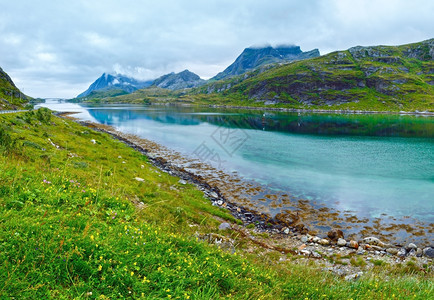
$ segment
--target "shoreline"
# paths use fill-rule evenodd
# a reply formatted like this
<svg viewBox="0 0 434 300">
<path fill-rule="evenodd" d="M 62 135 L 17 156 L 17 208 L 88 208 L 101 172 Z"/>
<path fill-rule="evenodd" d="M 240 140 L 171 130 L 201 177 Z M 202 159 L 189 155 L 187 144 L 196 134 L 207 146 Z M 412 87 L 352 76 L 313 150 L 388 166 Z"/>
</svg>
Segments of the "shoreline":
<svg viewBox="0 0 434 300">
<path fill-rule="evenodd" d="M 151 164 L 163 171 L 172 175 L 180 178 L 180 183 L 185 184 L 188 182 L 197 186 L 211 202 L 212 204 L 228 210 L 235 219 L 239 220 L 243 225 L 236 229 L 243 235 L 252 237 L 243 231 L 254 227 L 256 231 L 269 233 L 275 241 L 283 239 L 291 240 L 290 244 L 295 245 L 296 250 L 278 246 L 271 246 L 266 243 L 259 243 L 262 247 L 283 252 L 304 255 L 316 258 L 312 251 L 304 250 L 306 245 L 319 247 L 326 251 L 347 251 L 370 256 L 397 256 L 401 259 L 408 257 L 421 257 L 430 259 L 434 248 L 429 244 L 422 248 L 414 248 L 414 243 L 408 243 L 407 246 L 392 243 L 388 244 L 373 236 L 369 236 L 361 240 L 345 240 L 342 231 L 334 229 L 330 231 L 327 238 L 321 238 L 314 235 L 310 235 L 308 229 L 302 224 L 296 224 L 292 226 L 282 218 L 272 217 L 268 215 L 232 202 L 227 199 L 218 187 L 209 183 L 206 179 L 172 163 L 161 156 L 152 156 L 150 150 L 131 139 L 130 135 L 117 132 L 113 127 L 81 120 L 68 116 L 74 113 L 63 112 L 57 114 L 58 116 L 71 119 L 80 124 L 94 130 L 110 134 L 114 138 L 122 142 L 146 156 Z M 338 232 L 337 236 L 330 236 L 331 231 Z M 233 230 L 237 227 L 232 226 Z"/>
<path fill-rule="evenodd" d="M 372 111 L 358 110 L 344 109 L 340 110 L 324 109 L 308 109 L 296 108 L 274 107 L 269 107 L 265 106 L 261 107 L 251 106 L 227 105 L 219 104 L 200 104 L 180 102 L 172 102 L 168 103 L 162 102 L 151 102 L 147 105 L 177 106 L 194 107 L 194 106 L 203 107 L 220 108 L 235 109 L 256 110 L 275 111 L 284 112 L 307 113 L 316 113 L 320 114 L 324 113 L 339 114 L 349 114 L 360 115 L 367 114 L 365 115 L 374 114 L 403 115 L 426 116 L 434 116 L 434 111 Z M 81 102 L 84 104 L 141 104 L 139 103 L 117 102 L 101 102 L 97 103 L 87 102 Z"/>
</svg>

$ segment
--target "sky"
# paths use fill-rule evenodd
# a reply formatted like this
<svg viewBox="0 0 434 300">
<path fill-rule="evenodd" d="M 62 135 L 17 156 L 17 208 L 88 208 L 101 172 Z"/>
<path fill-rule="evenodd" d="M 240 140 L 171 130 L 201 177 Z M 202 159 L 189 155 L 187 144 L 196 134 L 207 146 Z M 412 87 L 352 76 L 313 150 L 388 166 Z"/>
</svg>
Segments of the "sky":
<svg viewBox="0 0 434 300">
<path fill-rule="evenodd" d="M 337 50 L 344 50 L 357 45 L 399 45 L 434 38 L 434 0 L 276 0 L 268 1 L 238 0 L 160 0 L 156 1 L 138 0 L 67 0 L 0 0 L 0 67 L 11 76 L 17 86 L 28 96 L 46 98 L 72 98 L 82 92 L 103 73 L 118 73 L 141 79 L 153 79 L 170 72 L 177 72 L 188 69 L 205 79 L 212 77 L 232 63 L 244 48 L 252 46 L 291 44 L 300 46 L 303 51 L 319 49 L 322 55 Z"/>
</svg>

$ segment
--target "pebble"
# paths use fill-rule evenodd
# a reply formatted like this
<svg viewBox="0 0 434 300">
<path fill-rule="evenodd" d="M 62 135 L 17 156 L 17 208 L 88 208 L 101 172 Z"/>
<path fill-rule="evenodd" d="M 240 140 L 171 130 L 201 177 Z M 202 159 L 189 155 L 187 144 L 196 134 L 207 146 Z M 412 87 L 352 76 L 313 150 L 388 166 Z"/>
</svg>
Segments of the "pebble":
<svg viewBox="0 0 434 300">
<path fill-rule="evenodd" d="M 290 233 L 290 229 L 286 227 L 283 229 L 283 231 L 285 234 L 289 234 Z"/>
<path fill-rule="evenodd" d="M 358 242 L 353 240 L 352 239 L 349 243 L 349 247 L 354 249 L 358 249 L 359 247 Z"/>
<path fill-rule="evenodd" d="M 321 258 L 322 257 L 321 254 L 317 253 L 319 252 L 313 251 L 312 250 L 311 255 L 312 257 L 317 258 Z"/>
<path fill-rule="evenodd" d="M 317 243 L 321 240 L 319 237 L 316 236 L 312 238 L 312 242 Z"/>
<path fill-rule="evenodd" d="M 430 247 L 426 247 L 428 248 L 423 249 L 423 255 L 430 258 L 434 258 L 434 248 Z"/>
<path fill-rule="evenodd" d="M 339 238 L 337 242 L 337 245 L 341 247 L 345 246 L 347 242 L 346 241 L 345 239 Z"/>
<path fill-rule="evenodd" d="M 417 245 L 416 245 L 413 243 L 409 243 L 406 248 L 406 249 L 410 250 L 413 249 L 417 249 Z"/>
<path fill-rule="evenodd" d="M 219 226 L 219 230 L 227 230 L 231 229 L 231 225 L 229 223 L 225 222 L 223 224 L 222 222 Z"/>
<path fill-rule="evenodd" d="M 364 243 L 370 244 L 372 245 L 376 245 L 382 247 L 384 247 L 384 243 L 379 240 L 378 238 L 374 237 L 367 237 L 363 239 Z"/>
<path fill-rule="evenodd" d="M 356 280 L 362 276 L 363 274 L 363 272 L 359 272 L 357 273 L 348 275 L 343 278 L 347 281 L 353 280 Z"/>
<path fill-rule="evenodd" d="M 306 243 L 308 241 L 308 237 L 306 236 L 302 236 L 300 239 L 300 240 L 302 243 Z"/>
<path fill-rule="evenodd" d="M 329 240 L 325 239 L 320 239 L 319 242 L 319 244 L 324 245 L 329 245 L 330 244 Z"/>
<path fill-rule="evenodd" d="M 144 179 L 139 177 L 138 177 L 133 178 L 137 181 L 142 182 L 146 181 Z"/>
<path fill-rule="evenodd" d="M 421 257 L 423 254 L 423 250 L 420 248 L 419 247 L 416 251 L 416 255 L 417 257 Z"/>
<path fill-rule="evenodd" d="M 408 252 L 404 249 L 406 248 L 402 248 L 398 251 L 397 256 L 401 257 L 405 257 L 407 253 Z"/>
<path fill-rule="evenodd" d="M 181 178 L 178 182 L 179 184 L 186 185 L 187 183 L 188 182 L 182 179 Z"/>
<path fill-rule="evenodd" d="M 212 198 L 218 198 L 218 194 L 215 192 L 211 192 L 210 195 Z"/>
<path fill-rule="evenodd" d="M 399 250 L 395 248 L 387 248 L 386 251 L 388 253 L 394 255 L 398 254 Z"/>
</svg>

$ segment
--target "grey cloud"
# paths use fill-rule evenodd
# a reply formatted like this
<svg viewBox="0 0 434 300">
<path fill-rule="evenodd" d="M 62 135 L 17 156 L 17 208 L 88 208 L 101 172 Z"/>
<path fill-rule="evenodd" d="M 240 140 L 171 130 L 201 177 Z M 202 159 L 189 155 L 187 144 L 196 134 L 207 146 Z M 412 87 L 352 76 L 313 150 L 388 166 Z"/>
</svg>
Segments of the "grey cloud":
<svg viewBox="0 0 434 300">
<path fill-rule="evenodd" d="M 304 51 L 319 48 L 322 53 L 350 47 L 359 44 L 369 45 L 382 43 L 389 44 L 401 44 L 431 38 L 434 27 L 430 14 L 434 8 L 432 1 L 415 0 L 410 2 L 401 0 L 391 1 L 384 0 L 348 1 L 335 0 L 319 1 L 278 0 L 274 1 L 174 1 L 165 0 L 155 1 L 116 1 L 112 0 L 98 1 L 47 1 L 12 1 L 0 0 L 2 9 L 0 13 L 0 66 L 11 75 L 19 87 L 34 97 L 71 97 L 86 89 L 89 84 L 104 72 L 122 72 L 145 79 L 153 78 L 172 71 L 180 71 L 187 68 L 203 77 L 210 77 L 223 70 L 246 47 L 262 44 L 299 44 Z"/>
</svg>

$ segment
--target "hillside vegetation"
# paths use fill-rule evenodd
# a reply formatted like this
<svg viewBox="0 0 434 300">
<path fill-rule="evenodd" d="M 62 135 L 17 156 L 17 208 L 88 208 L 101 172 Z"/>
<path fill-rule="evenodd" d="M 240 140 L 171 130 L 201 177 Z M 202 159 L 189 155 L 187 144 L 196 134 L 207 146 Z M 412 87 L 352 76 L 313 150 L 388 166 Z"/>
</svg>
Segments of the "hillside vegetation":
<svg viewBox="0 0 434 300">
<path fill-rule="evenodd" d="M 20 91 L 15 85 L 9 75 L 0 68 L 0 110 L 7 110 L 23 108 L 30 100 L 27 96 L 20 92 Z"/>
<path fill-rule="evenodd" d="M 321 266 L 292 255 L 255 247 L 238 231 L 219 231 L 218 227 L 221 222 L 230 222 L 234 227 L 237 222 L 227 211 L 212 205 L 195 186 L 184 183 L 152 166 L 144 155 L 107 135 L 50 114 L 47 108 L 23 113 L 0 115 L 0 299 L 116 299 L 120 298 L 143 299 L 217 299 L 224 298 L 247 299 L 429 299 L 433 297 L 432 274 L 409 264 L 388 267 L 380 263 L 356 281 L 346 281 L 323 270 Z M 209 243 L 216 236 L 222 241 L 234 241 L 225 251 Z"/>
</svg>

